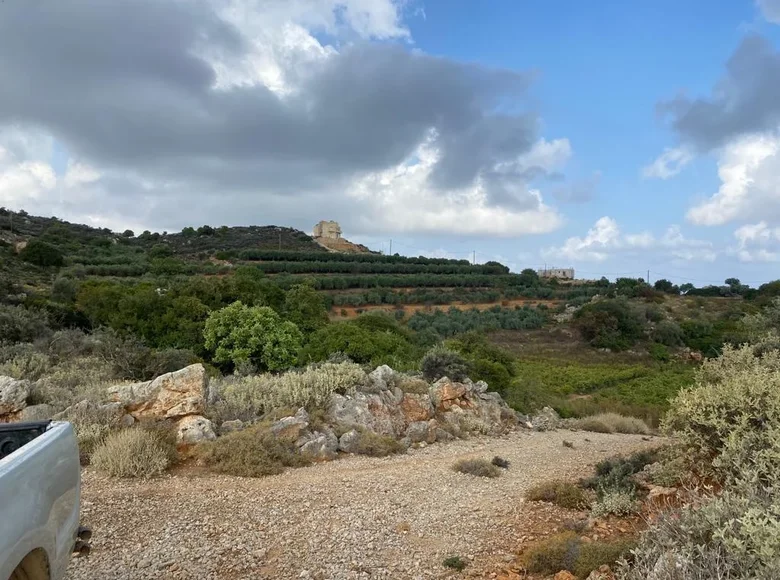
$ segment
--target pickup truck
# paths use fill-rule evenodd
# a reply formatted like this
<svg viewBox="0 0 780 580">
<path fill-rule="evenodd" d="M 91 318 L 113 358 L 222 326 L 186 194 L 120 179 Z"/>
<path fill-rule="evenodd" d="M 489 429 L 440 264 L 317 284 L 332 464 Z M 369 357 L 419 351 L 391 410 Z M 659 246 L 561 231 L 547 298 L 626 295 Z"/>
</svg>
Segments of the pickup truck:
<svg viewBox="0 0 780 580">
<path fill-rule="evenodd" d="M 78 446 L 73 427 L 69 422 L 0 423 L 0 579 L 19 580 L 63 580 L 72 553 L 87 554 L 89 549 L 90 530 L 79 525 L 80 491 L 80 466 Z"/>
</svg>

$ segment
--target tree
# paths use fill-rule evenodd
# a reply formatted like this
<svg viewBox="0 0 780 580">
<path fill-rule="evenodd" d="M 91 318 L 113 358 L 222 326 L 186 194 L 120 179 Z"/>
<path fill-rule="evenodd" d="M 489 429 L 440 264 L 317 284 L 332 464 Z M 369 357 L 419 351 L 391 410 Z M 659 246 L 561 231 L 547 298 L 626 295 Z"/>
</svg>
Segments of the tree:
<svg viewBox="0 0 780 580">
<path fill-rule="evenodd" d="M 328 323 L 328 317 L 322 296 L 308 284 L 300 284 L 292 287 L 286 294 L 284 308 L 284 314 L 286 318 L 297 325 L 301 331 L 307 334 L 320 328 Z"/>
<path fill-rule="evenodd" d="M 666 279 L 658 279 L 654 284 L 655 290 L 670 294 L 679 292 L 679 288 L 675 286 L 672 282 Z"/>
<path fill-rule="evenodd" d="M 192 237 L 196 235 L 196 230 L 192 227 L 189 226 L 182 229 L 181 234 L 185 237 Z M 162 234 L 164 235 L 167 233 L 165 232 Z"/>
<path fill-rule="evenodd" d="M 135 234 L 134 234 L 133 230 L 128 229 L 124 231 L 122 235 L 126 238 L 133 238 Z"/>
<path fill-rule="evenodd" d="M 539 284 L 539 276 L 535 270 L 527 268 L 522 270 L 519 276 L 519 281 L 521 285 L 526 286 L 535 286 Z"/>
<path fill-rule="evenodd" d="M 39 240 L 31 240 L 20 252 L 21 259 L 27 262 L 43 267 L 61 267 L 64 263 L 64 258 L 62 252 L 54 246 Z"/>
<path fill-rule="evenodd" d="M 686 294 L 690 291 L 694 289 L 696 287 L 691 283 L 685 283 L 681 285 L 680 286 L 680 292 L 684 294 Z"/>
<path fill-rule="evenodd" d="M 289 321 L 283 321 L 274 310 L 266 306 L 247 306 L 237 301 L 226 307 L 211 313 L 205 323 L 204 334 L 206 349 L 214 353 L 213 360 L 218 363 L 231 363 L 235 365 L 249 361 L 259 370 L 279 371 L 288 368 L 295 363 L 297 354 L 302 344 L 302 334 L 296 325 Z"/>
</svg>

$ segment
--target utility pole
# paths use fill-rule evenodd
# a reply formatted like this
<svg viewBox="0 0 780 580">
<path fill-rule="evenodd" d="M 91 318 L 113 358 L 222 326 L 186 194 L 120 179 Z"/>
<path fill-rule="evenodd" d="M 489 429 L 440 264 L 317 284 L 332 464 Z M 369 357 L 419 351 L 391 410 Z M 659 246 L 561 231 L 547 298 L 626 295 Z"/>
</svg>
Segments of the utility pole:
<svg viewBox="0 0 780 580">
<path fill-rule="evenodd" d="M 476 263 L 476 252 L 474 249 L 473 254 L 473 265 L 477 264 Z"/>
<path fill-rule="evenodd" d="M 281 251 L 282 247 L 282 230 L 281 228 L 277 228 L 279 236 L 279 251 Z"/>
<path fill-rule="evenodd" d="M 388 255 L 392 256 L 392 239 L 390 239 L 389 242 L 389 250 Z"/>
<path fill-rule="evenodd" d="M 648 268 L 647 273 L 647 284 L 650 285 L 650 272 Z"/>
</svg>

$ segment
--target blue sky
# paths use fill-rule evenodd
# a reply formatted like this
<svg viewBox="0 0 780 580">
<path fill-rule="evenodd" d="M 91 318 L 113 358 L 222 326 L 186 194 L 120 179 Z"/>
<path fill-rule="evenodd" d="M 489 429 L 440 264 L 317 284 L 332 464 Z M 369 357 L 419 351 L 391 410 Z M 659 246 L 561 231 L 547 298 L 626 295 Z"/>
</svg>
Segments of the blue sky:
<svg viewBox="0 0 780 580">
<path fill-rule="evenodd" d="M 573 266 L 581 277 L 646 275 L 706 285 L 734 276 L 755 285 L 780 275 L 780 0 L 597 2 L 550 0 L 208 0 L 203 2 L 63 0 L 56 5 L 6 2 L 0 6 L 0 68 L 7 80 L 0 89 L 0 205 L 114 229 L 174 231 L 188 225 L 284 224 L 309 231 L 320 218 L 340 221 L 346 237 L 379 250 L 416 254 L 499 260 L 513 267 Z"/>
</svg>

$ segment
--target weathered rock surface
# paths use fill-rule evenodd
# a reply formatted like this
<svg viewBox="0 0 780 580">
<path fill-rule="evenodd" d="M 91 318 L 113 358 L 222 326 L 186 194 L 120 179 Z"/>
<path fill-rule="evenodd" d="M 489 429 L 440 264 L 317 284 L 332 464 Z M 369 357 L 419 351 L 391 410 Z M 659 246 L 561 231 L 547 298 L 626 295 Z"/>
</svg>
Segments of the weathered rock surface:
<svg viewBox="0 0 780 580">
<path fill-rule="evenodd" d="M 327 429 L 322 432 L 317 431 L 304 435 L 297 443 L 301 453 L 315 460 L 331 460 L 336 457 L 339 446 L 339 440 L 331 429 Z"/>
<path fill-rule="evenodd" d="M 544 407 L 539 413 L 531 419 L 531 424 L 534 430 L 539 431 L 544 431 L 557 429 L 561 423 L 561 419 L 555 410 L 549 407 Z"/>
<path fill-rule="evenodd" d="M 177 437 L 177 442 L 181 444 L 195 444 L 216 439 L 216 435 L 211 421 L 202 416 L 196 415 L 190 415 L 179 420 L 176 425 Z"/>
<path fill-rule="evenodd" d="M 120 403 L 106 403 L 102 404 L 89 400 L 82 400 L 60 412 L 52 416 L 52 419 L 59 420 L 110 423 L 119 423 L 125 414 L 123 405 Z"/>
<path fill-rule="evenodd" d="M 0 376 L 0 417 L 17 413 L 26 407 L 26 400 L 30 393 L 30 383 L 27 381 L 19 380 L 6 376 Z"/>
<path fill-rule="evenodd" d="M 348 453 L 354 453 L 356 450 L 358 442 L 360 436 L 358 432 L 353 429 L 341 435 L 338 441 L 338 449 L 343 452 Z"/>
<path fill-rule="evenodd" d="M 310 419 L 308 413 L 302 408 L 298 410 L 295 416 L 285 417 L 275 422 L 271 427 L 271 432 L 277 437 L 287 439 L 294 441 L 299 439 L 308 429 Z"/>
<path fill-rule="evenodd" d="M 206 371 L 202 364 L 198 363 L 177 371 L 162 375 L 151 381 L 116 386 L 109 389 L 108 394 L 111 401 L 121 403 L 127 411 L 137 419 L 146 418 L 178 418 L 190 415 L 198 415 L 204 413 L 207 390 Z"/>
<path fill-rule="evenodd" d="M 19 413 L 17 419 L 20 421 L 41 421 L 50 419 L 55 413 L 55 409 L 53 406 L 46 404 L 41 404 L 24 407 Z"/>
<path fill-rule="evenodd" d="M 225 434 L 236 431 L 241 431 L 244 427 L 244 423 L 240 420 L 229 420 L 223 422 L 220 427 L 220 434 Z"/>
</svg>

